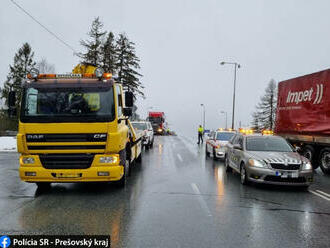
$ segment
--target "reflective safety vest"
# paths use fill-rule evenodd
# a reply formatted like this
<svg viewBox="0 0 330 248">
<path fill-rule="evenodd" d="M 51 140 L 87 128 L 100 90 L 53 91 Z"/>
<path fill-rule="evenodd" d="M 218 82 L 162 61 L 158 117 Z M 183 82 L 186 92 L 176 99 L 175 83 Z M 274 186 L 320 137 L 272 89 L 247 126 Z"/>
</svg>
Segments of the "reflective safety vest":
<svg viewBox="0 0 330 248">
<path fill-rule="evenodd" d="M 202 127 L 199 127 L 198 129 L 198 133 L 203 134 L 203 130 L 204 131 Z"/>
</svg>

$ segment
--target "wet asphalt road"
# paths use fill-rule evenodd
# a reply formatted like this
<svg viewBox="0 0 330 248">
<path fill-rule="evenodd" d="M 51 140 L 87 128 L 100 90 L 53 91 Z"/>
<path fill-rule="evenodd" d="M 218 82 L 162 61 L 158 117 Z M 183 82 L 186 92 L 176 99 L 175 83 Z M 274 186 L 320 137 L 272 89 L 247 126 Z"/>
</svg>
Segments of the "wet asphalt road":
<svg viewBox="0 0 330 248">
<path fill-rule="evenodd" d="M 0 153 L 0 234 L 111 234 L 112 247 L 268 247 L 330 247 L 330 198 L 320 192 L 330 193 L 330 177 L 323 175 L 318 169 L 315 177 L 316 181 L 308 191 L 287 187 L 261 186 L 257 185 L 242 186 L 236 173 L 226 173 L 222 162 L 205 157 L 204 147 L 196 145 L 195 141 L 182 137 L 156 137 L 154 149 L 144 152 L 142 164 L 134 167 L 128 184 L 125 189 L 120 189 L 111 184 L 53 184 L 51 191 L 39 192 L 34 184 L 22 183 L 18 177 L 18 153 Z"/>
</svg>

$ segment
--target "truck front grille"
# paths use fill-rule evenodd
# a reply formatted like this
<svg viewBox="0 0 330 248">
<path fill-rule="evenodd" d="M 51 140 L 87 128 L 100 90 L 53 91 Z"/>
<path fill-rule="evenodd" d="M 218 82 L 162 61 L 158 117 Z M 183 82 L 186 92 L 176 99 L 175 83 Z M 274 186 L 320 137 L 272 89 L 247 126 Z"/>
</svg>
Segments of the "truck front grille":
<svg viewBox="0 0 330 248">
<path fill-rule="evenodd" d="M 103 145 L 50 145 L 44 146 L 40 145 L 34 146 L 36 145 L 28 145 L 28 149 L 31 150 L 74 150 L 93 149 L 98 150 L 103 149 L 107 146 Z"/>
<path fill-rule="evenodd" d="M 72 134 L 71 133 L 67 134 L 26 134 L 26 138 L 27 142 L 102 142 L 106 141 L 107 137 L 107 133 L 76 133 Z"/>
<path fill-rule="evenodd" d="M 287 165 L 283 164 L 271 163 L 271 167 L 274 169 L 287 170 L 299 170 L 300 168 L 300 164 L 289 164 Z"/>
<path fill-rule="evenodd" d="M 39 155 L 40 160 L 43 167 L 47 169 L 86 169 L 90 167 L 92 163 L 94 158 L 94 154 L 46 154 L 42 155 Z"/>
</svg>

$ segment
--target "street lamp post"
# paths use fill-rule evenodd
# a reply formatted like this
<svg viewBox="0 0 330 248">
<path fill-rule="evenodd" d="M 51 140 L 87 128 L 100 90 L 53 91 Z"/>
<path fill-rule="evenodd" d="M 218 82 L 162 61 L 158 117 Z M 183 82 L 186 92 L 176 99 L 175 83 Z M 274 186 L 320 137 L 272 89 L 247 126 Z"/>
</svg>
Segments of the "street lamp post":
<svg viewBox="0 0 330 248">
<path fill-rule="evenodd" d="M 240 68 L 241 67 L 240 64 L 239 64 L 235 62 L 223 62 L 219 63 L 222 65 L 229 64 L 234 65 L 234 83 L 233 98 L 233 102 L 232 119 L 232 129 L 234 129 L 235 112 L 235 99 L 236 83 L 236 76 L 237 68 Z"/>
<path fill-rule="evenodd" d="M 200 105 L 203 107 L 203 129 L 205 132 L 205 105 L 203 104 Z"/>
<path fill-rule="evenodd" d="M 225 114 L 225 124 L 226 122 L 225 126 L 226 130 L 227 128 L 227 112 L 226 111 L 222 111 L 219 113 L 224 114 Z"/>
</svg>

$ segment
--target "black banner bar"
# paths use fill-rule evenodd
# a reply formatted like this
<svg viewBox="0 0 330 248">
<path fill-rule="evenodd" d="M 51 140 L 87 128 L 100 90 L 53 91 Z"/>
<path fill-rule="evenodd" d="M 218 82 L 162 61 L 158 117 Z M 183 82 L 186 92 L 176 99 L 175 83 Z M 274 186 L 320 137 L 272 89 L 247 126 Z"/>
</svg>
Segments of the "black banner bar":
<svg viewBox="0 0 330 248">
<path fill-rule="evenodd" d="M 0 247 L 4 248 L 19 247 L 34 247 L 57 248 L 61 247 L 88 248 L 107 248 L 111 247 L 111 240 L 109 235 L 9 235 L 5 236 L 0 236 Z"/>
</svg>

